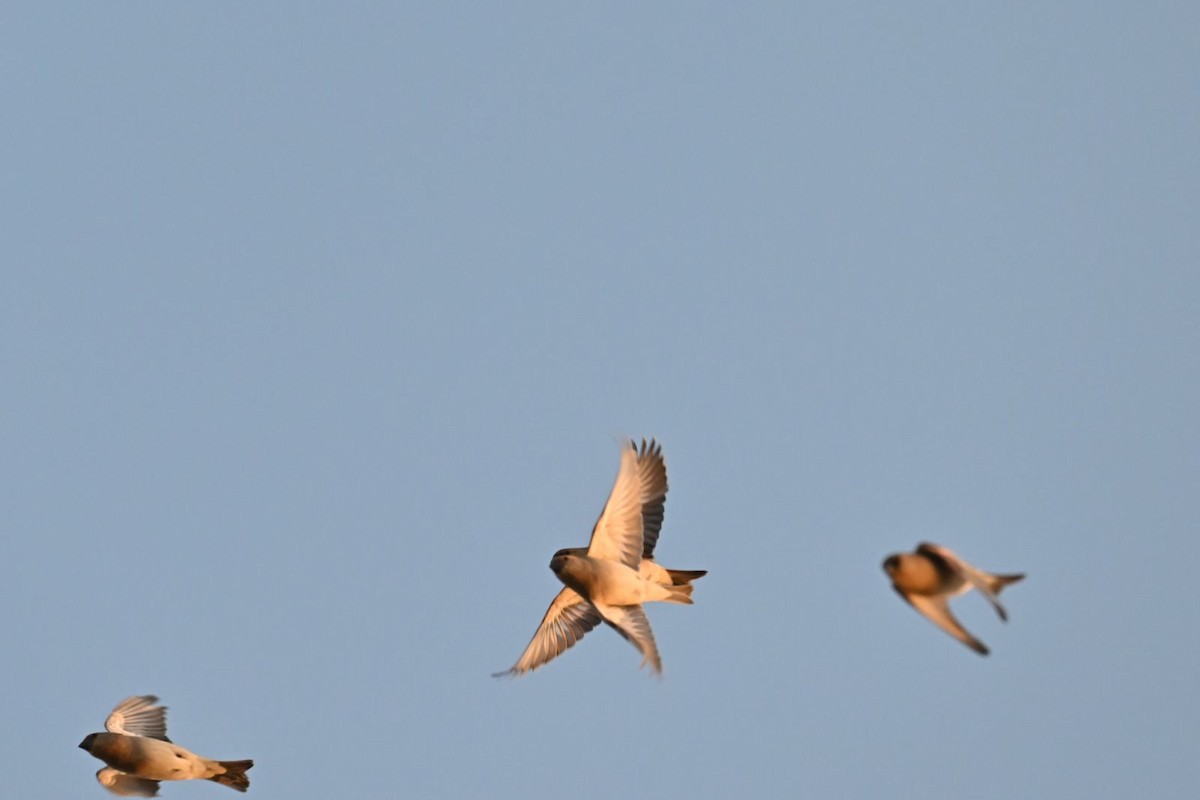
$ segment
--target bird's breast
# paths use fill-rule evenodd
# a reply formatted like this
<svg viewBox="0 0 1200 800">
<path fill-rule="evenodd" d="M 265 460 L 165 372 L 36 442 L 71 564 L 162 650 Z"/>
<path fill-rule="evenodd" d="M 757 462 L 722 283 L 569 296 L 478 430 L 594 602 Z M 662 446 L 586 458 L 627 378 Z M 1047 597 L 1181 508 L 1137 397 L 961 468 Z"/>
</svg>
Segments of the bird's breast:
<svg viewBox="0 0 1200 800">
<path fill-rule="evenodd" d="M 557 573 L 560 579 L 565 584 L 593 603 L 616 605 L 633 605 L 641 602 L 644 594 L 643 581 L 636 571 L 618 562 L 581 556 L 567 558 Z"/>
<path fill-rule="evenodd" d="M 899 589 L 913 594 L 928 595 L 939 594 L 955 588 L 953 578 L 942 571 L 929 559 L 918 555 L 907 554 L 902 555 L 897 569 L 892 576 L 894 585 Z"/>
</svg>

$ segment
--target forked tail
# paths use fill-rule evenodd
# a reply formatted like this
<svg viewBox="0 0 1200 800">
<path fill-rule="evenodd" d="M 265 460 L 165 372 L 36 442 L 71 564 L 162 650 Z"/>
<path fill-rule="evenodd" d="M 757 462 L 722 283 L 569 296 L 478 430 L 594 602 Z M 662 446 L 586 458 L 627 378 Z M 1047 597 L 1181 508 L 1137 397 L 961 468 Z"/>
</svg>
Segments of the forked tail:
<svg viewBox="0 0 1200 800">
<path fill-rule="evenodd" d="M 999 595 L 1002 589 L 1025 578 L 1025 574 L 989 574 L 988 577 L 989 588 L 994 595 Z"/>
<path fill-rule="evenodd" d="M 668 569 L 667 572 L 673 584 L 677 586 L 690 584 L 692 581 L 707 575 L 707 570 L 696 570 L 692 571 L 680 570 L 672 570 Z"/>
<path fill-rule="evenodd" d="M 239 761 L 223 761 L 215 762 L 224 769 L 224 773 L 212 776 L 209 780 L 228 786 L 240 792 L 248 791 L 249 779 L 246 773 L 254 764 L 254 760 L 243 760 Z"/>
<path fill-rule="evenodd" d="M 693 604 L 691 597 L 694 587 L 689 584 L 682 584 L 664 587 L 668 593 L 667 602 L 671 602 L 683 604 Z"/>
</svg>

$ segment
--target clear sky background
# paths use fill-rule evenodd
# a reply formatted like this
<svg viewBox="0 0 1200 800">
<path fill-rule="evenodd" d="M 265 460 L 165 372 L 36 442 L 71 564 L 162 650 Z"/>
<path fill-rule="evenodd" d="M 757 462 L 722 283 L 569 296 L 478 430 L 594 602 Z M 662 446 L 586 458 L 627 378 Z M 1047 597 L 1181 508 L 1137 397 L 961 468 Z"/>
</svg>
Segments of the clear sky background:
<svg viewBox="0 0 1200 800">
<path fill-rule="evenodd" d="M 254 798 L 1064 798 L 1191 797 L 1199 781 L 1200 535 L 1200 12 L 1194 4 L 684 4 L 10 3 L 0 15 L 2 210 L 0 285 L 0 617 L 5 635 L 0 748 L 10 798 L 102 798 L 94 760 L 75 746 L 127 694 L 159 693 L 175 740 L 209 757 L 254 758 Z M 585 544 L 616 472 L 620 435 L 659 437 L 671 481 L 659 557 L 671 568 L 708 569 L 691 606 L 650 606 L 666 674 L 652 678 L 631 646 L 604 628 L 543 669 L 516 681 L 490 678 L 518 657 L 559 586 L 547 563 L 557 547 Z M 1003 625 L 976 594 L 955 601 L 960 619 L 994 651 L 981 659 L 912 612 L 891 590 L 879 562 L 928 538 L 985 568 L 1030 576 L 1005 594 L 1011 621 Z M 163 786 L 166 798 L 232 798 L 227 788 L 199 782 Z"/>
</svg>

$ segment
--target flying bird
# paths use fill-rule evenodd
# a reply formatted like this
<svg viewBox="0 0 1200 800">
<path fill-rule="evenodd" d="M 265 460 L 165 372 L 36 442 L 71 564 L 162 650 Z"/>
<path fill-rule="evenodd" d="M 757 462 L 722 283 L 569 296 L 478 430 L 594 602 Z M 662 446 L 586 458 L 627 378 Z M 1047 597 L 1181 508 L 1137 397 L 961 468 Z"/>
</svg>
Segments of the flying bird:
<svg viewBox="0 0 1200 800">
<path fill-rule="evenodd" d="M 557 550 L 549 566 L 565 586 L 554 599 L 526 649 L 511 668 L 494 676 L 519 675 L 539 668 L 572 646 L 603 621 L 636 646 L 655 674 L 661 673 L 661 658 L 642 604 L 648 600 L 691 604 L 692 582 L 708 573 L 703 570 L 667 570 L 652 559 L 660 533 L 668 484 L 661 446 L 652 439 L 648 444 L 643 438 L 640 449 L 632 440 L 623 441 L 620 467 L 613 489 L 597 522 L 588 546 Z"/>
<path fill-rule="evenodd" d="M 974 567 L 945 547 L 929 543 L 920 543 L 915 552 L 889 555 L 883 562 L 883 569 L 890 577 L 895 591 L 909 604 L 943 630 L 985 657 L 990 652 L 986 646 L 962 627 L 949 609 L 948 600 L 976 588 L 988 600 L 1003 621 L 1007 621 L 1007 613 L 997 598 L 1003 588 L 1024 578 L 1024 574 L 992 574 Z"/>
<path fill-rule="evenodd" d="M 254 764 L 253 760 L 231 761 L 216 761 L 199 756 L 172 742 L 166 735 L 165 707 L 156 705 L 158 698 L 152 695 L 128 697 L 114 708 L 104 724 L 107 732 L 91 733 L 78 746 L 109 765 L 97 772 L 96 777 L 100 784 L 113 793 L 122 796 L 157 797 L 160 780 L 208 779 L 244 793 L 250 784 L 246 773 Z"/>
</svg>

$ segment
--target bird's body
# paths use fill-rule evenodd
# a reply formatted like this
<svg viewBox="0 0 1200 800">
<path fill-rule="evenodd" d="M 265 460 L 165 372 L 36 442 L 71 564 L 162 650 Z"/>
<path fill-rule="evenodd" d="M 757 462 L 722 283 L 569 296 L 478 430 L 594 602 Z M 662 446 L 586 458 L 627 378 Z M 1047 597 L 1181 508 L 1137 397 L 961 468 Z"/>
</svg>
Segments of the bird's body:
<svg viewBox="0 0 1200 800">
<path fill-rule="evenodd" d="M 633 606 L 652 601 L 659 601 L 691 604 L 691 585 L 677 587 L 669 582 L 664 584 L 655 580 L 658 575 L 669 572 L 651 561 L 642 561 L 637 571 L 619 562 L 570 553 L 564 554 L 560 552 L 552 561 L 551 568 L 563 583 L 596 606 Z"/>
<path fill-rule="evenodd" d="M 927 595 L 942 595 L 953 597 L 965 593 L 971 588 L 963 576 L 954 570 L 947 568 L 944 561 L 936 560 L 922 553 L 898 554 L 899 564 L 897 568 L 892 574 L 893 584 L 896 589 L 910 594 Z"/>
<path fill-rule="evenodd" d="M 83 748 L 117 770 L 151 780 L 215 779 L 226 774 L 228 770 L 224 763 L 199 756 L 176 744 L 146 737 L 109 733 L 96 733 L 89 736 L 91 743 Z"/>
</svg>

